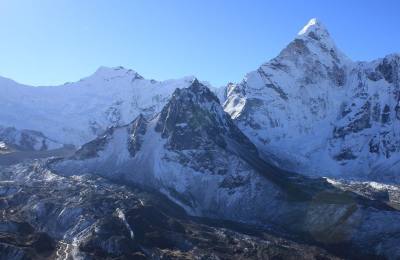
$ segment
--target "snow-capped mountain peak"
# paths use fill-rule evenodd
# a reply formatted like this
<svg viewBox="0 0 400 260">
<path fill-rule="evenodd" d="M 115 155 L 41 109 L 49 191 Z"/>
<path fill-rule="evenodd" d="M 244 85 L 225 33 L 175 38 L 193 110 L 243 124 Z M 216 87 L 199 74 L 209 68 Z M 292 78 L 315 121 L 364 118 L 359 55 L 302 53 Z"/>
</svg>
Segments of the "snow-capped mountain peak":
<svg viewBox="0 0 400 260">
<path fill-rule="evenodd" d="M 330 36 L 328 31 L 324 25 L 316 18 L 313 18 L 299 31 L 298 35 L 308 35 L 308 36 L 312 33 L 313 33 L 318 36 L 330 37 L 328 36 Z"/>
<path fill-rule="evenodd" d="M 347 58 L 336 46 L 329 33 L 320 21 L 312 19 L 301 31 L 297 37 L 275 58 L 263 64 L 258 70 L 248 73 L 240 84 L 227 85 L 227 97 L 224 108 L 238 124 L 241 129 L 269 159 L 275 158 L 281 165 L 295 171 L 320 175 L 349 176 L 363 178 L 367 176 L 381 180 L 400 181 L 393 173 L 399 170 L 400 134 L 398 128 L 400 116 L 399 89 L 400 83 L 400 57 L 395 54 L 370 62 L 354 62 Z"/>
<path fill-rule="evenodd" d="M 320 59 L 320 62 L 331 67 L 332 61 L 338 64 L 345 64 L 350 62 L 350 59 L 340 51 L 337 47 L 328 30 L 320 20 L 313 18 L 302 28 L 295 39 L 288 47 L 294 45 L 298 47 L 304 45 L 303 50 L 305 54 L 310 53 Z"/>
</svg>

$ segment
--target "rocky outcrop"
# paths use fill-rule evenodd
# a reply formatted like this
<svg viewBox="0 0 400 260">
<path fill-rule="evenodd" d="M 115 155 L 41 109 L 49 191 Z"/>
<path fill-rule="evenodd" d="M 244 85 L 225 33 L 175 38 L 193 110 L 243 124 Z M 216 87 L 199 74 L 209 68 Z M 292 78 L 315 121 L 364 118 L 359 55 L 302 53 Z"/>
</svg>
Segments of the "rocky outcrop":
<svg viewBox="0 0 400 260">
<path fill-rule="evenodd" d="M 145 135 L 148 121 L 144 118 L 144 116 L 140 114 L 134 121 L 135 122 L 131 123 L 129 131 L 130 139 L 128 142 L 128 150 L 133 158 L 140 149 L 143 141 L 143 136 Z"/>
<path fill-rule="evenodd" d="M 63 144 L 59 143 L 48 138 L 42 133 L 37 131 L 29 130 L 19 130 L 13 127 L 8 127 L 0 126 L 0 141 L 2 144 L 3 150 L 33 151 L 44 151 L 48 150 L 57 149 L 63 147 Z"/>
</svg>

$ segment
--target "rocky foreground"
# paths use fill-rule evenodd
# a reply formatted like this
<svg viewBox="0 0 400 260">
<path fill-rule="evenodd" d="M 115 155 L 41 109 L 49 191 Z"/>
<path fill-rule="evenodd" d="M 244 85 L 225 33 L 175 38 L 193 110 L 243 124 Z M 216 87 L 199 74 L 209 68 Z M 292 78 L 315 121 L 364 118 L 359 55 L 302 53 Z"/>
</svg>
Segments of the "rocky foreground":
<svg viewBox="0 0 400 260">
<path fill-rule="evenodd" d="M 89 175 L 64 177 L 55 174 L 46 168 L 44 162 L 38 161 L 32 164 L 19 164 L 0 170 L 0 259 L 165 259 L 339 259 L 321 248 L 301 242 L 295 242 L 297 238 L 281 234 L 275 231 L 237 223 L 189 217 L 183 210 L 158 193 L 120 184 L 114 184 L 105 179 Z"/>
</svg>

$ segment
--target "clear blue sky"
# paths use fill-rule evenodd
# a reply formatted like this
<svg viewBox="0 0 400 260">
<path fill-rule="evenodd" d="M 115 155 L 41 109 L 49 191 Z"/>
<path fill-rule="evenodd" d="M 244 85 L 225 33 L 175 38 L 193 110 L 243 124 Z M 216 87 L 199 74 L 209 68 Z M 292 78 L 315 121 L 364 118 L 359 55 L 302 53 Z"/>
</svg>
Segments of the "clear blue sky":
<svg viewBox="0 0 400 260">
<path fill-rule="evenodd" d="M 400 1 L 396 0 L 325 0 L 313 1 L 289 0 L 261 1 L 251 0 L 124 0 L 0 0 L 0 75 L 28 84 L 37 85 L 48 85 L 61 84 L 67 81 L 74 81 L 91 74 L 100 66 L 122 66 L 133 69 L 145 77 L 160 80 L 188 75 L 194 75 L 217 86 L 223 85 L 229 81 L 240 81 L 245 73 L 255 69 L 262 63 L 277 55 L 281 49 L 293 39 L 297 33 L 310 18 L 317 17 L 325 24 L 339 47 L 353 60 L 370 60 L 394 52 L 400 52 Z"/>
</svg>

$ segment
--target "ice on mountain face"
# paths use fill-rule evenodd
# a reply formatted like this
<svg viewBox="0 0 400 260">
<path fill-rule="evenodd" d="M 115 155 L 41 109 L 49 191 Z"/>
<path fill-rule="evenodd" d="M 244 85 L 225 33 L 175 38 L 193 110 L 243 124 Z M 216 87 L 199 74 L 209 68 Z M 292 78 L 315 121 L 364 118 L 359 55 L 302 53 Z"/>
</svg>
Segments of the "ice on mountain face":
<svg viewBox="0 0 400 260">
<path fill-rule="evenodd" d="M 312 175 L 357 178 L 373 178 L 377 180 L 393 181 L 398 178 L 393 173 L 399 170 L 399 145 L 400 140 L 398 111 L 400 111 L 399 98 L 399 55 L 389 55 L 383 59 L 370 62 L 352 62 L 337 48 L 325 27 L 317 19 L 312 19 L 300 32 L 298 36 L 275 58 L 264 64 L 256 71 L 248 73 L 241 83 L 227 85 L 227 99 L 223 107 L 232 117 L 244 133 L 253 141 L 268 160 L 290 170 Z"/>
<path fill-rule="evenodd" d="M 61 86 L 43 87 L 33 87 L 21 85 L 10 80 L 4 79 L 0 81 L 0 90 L 8 95 L 0 96 L 0 103 L 8 108 L 0 110 L 0 122 L 6 126 L 14 126 L 19 129 L 28 129 L 41 132 L 49 138 L 58 142 L 79 146 L 101 134 L 109 127 L 125 125 L 141 113 L 146 117 L 150 117 L 159 112 L 174 90 L 178 87 L 188 87 L 194 77 L 190 77 L 174 80 L 159 81 L 143 79 L 137 72 L 120 67 L 114 68 L 100 67 L 94 74 L 77 82 L 65 84 Z"/>
</svg>

